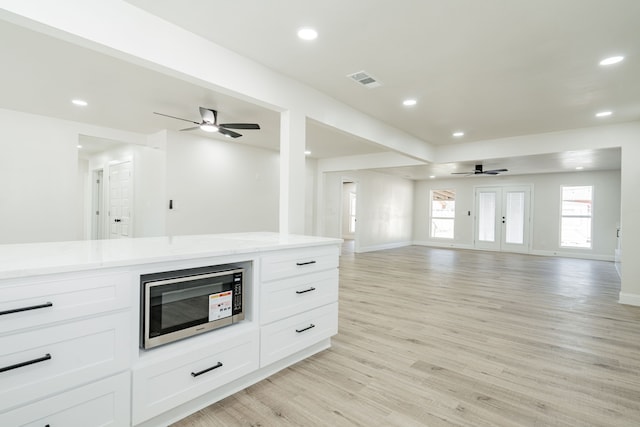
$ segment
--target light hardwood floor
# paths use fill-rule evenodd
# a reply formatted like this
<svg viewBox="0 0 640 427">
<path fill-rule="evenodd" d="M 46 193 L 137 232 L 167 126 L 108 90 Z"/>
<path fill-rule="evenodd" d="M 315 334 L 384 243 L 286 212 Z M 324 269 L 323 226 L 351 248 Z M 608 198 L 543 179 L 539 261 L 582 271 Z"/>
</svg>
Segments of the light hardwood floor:
<svg viewBox="0 0 640 427">
<path fill-rule="evenodd" d="M 174 427 L 250 426 L 640 426 L 640 308 L 617 304 L 620 281 L 612 263 L 607 262 L 474 251 L 412 247 L 368 253 L 342 255 L 340 263 L 340 308 L 339 333 L 333 340 L 333 347 L 178 422 Z"/>
</svg>

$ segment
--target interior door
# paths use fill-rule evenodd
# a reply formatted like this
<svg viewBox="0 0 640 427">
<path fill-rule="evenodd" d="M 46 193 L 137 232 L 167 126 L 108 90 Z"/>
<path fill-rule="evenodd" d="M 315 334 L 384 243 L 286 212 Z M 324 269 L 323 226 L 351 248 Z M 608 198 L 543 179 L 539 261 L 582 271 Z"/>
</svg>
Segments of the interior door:
<svg viewBox="0 0 640 427">
<path fill-rule="evenodd" d="M 506 186 L 502 187 L 477 187 L 475 193 L 475 205 L 476 209 L 475 224 L 475 247 L 478 249 L 513 252 L 529 252 L 530 248 L 529 238 L 530 232 L 530 186 Z"/>
<path fill-rule="evenodd" d="M 109 164 L 109 238 L 124 238 L 131 237 L 131 221 L 133 184 L 132 175 L 132 161 L 126 161 L 118 163 Z"/>
</svg>

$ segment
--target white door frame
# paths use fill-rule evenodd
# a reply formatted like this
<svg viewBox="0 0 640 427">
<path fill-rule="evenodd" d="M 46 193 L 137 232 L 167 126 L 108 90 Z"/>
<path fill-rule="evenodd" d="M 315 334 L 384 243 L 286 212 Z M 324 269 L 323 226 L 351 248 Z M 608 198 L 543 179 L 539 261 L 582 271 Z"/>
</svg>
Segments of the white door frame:
<svg viewBox="0 0 640 427">
<path fill-rule="evenodd" d="M 102 168 L 91 170 L 91 195 L 90 214 L 91 230 L 90 239 L 101 239 L 105 238 L 104 234 L 105 222 L 105 213 L 104 204 L 105 200 L 104 169 Z"/>
<path fill-rule="evenodd" d="M 532 218 L 533 184 L 522 184 L 520 185 L 500 185 L 478 186 L 474 187 L 474 249 L 497 251 L 527 253 L 531 253 L 532 233 Z M 523 235 L 523 244 L 507 243 L 505 230 L 509 219 L 505 217 L 507 196 L 509 192 L 525 192 L 525 216 L 523 224 L 524 228 Z M 494 242 L 480 241 L 479 236 L 479 195 L 481 192 L 492 193 L 496 194 L 496 208 L 494 221 L 495 229 Z"/>
<path fill-rule="evenodd" d="M 345 208 L 344 203 L 344 184 L 348 182 L 352 182 L 355 186 L 356 200 L 356 224 L 354 236 L 354 252 L 358 252 L 360 248 L 359 245 L 359 230 L 360 228 L 357 223 L 360 212 L 359 204 L 360 204 L 358 192 L 359 190 L 359 183 L 357 179 L 346 176 L 342 176 L 340 181 L 341 185 L 340 192 L 340 236 L 343 237 L 343 217 Z"/>
</svg>

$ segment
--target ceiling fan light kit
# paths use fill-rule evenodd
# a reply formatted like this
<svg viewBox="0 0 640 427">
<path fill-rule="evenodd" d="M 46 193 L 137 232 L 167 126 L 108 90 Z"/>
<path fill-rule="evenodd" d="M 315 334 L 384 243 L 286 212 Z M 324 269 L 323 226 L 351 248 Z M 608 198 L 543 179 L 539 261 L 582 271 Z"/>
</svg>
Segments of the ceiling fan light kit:
<svg viewBox="0 0 640 427">
<path fill-rule="evenodd" d="M 199 129 L 209 133 L 217 132 L 227 137 L 237 138 L 243 135 L 230 129 L 257 130 L 261 129 L 258 123 L 235 123 L 217 124 L 217 110 L 209 109 L 203 107 L 199 107 L 201 118 L 201 122 L 194 121 L 157 112 L 153 112 L 154 114 L 188 122 L 195 124 L 196 126 L 179 130 L 182 131 L 189 131 Z"/>
<path fill-rule="evenodd" d="M 481 164 L 476 164 L 474 170 L 469 172 L 455 172 L 451 174 L 456 174 L 468 176 L 487 175 L 498 175 L 503 172 L 508 172 L 508 169 L 501 169 L 483 170 L 483 165 Z"/>
</svg>

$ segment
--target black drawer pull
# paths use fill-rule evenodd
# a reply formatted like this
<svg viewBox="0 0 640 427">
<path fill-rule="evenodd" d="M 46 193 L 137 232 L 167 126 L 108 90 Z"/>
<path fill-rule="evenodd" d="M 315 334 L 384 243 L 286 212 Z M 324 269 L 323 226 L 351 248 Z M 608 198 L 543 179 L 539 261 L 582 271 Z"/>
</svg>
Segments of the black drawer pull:
<svg viewBox="0 0 640 427">
<path fill-rule="evenodd" d="M 302 294 L 316 290 L 316 288 L 312 287 L 309 288 L 305 290 L 300 291 L 296 291 L 296 294 Z"/>
<path fill-rule="evenodd" d="M 310 329 L 314 328 L 316 326 L 313 324 L 311 324 L 307 327 L 299 330 L 297 328 L 296 331 L 297 333 L 301 333 Z"/>
<path fill-rule="evenodd" d="M 192 377 L 196 377 L 203 374 L 211 371 L 215 369 L 219 368 L 223 366 L 222 362 L 218 362 L 217 364 L 211 367 L 198 372 L 191 372 Z"/>
<path fill-rule="evenodd" d="M 302 266 L 307 265 L 314 264 L 317 262 L 314 260 L 306 262 L 299 263 L 301 262 L 296 263 L 297 266 Z"/>
<path fill-rule="evenodd" d="M 35 359 L 4 367 L 0 368 L 0 373 L 12 370 L 33 364 L 49 360 L 52 358 L 50 354 L 47 353 L 45 356 Z"/>
<path fill-rule="evenodd" d="M 0 311 L 0 316 L 15 313 L 26 311 L 39 309 L 44 308 L 51 307 L 53 306 L 52 302 L 46 302 L 46 303 L 38 305 L 31 306 L 12 309 L 4 311 Z"/>
</svg>

